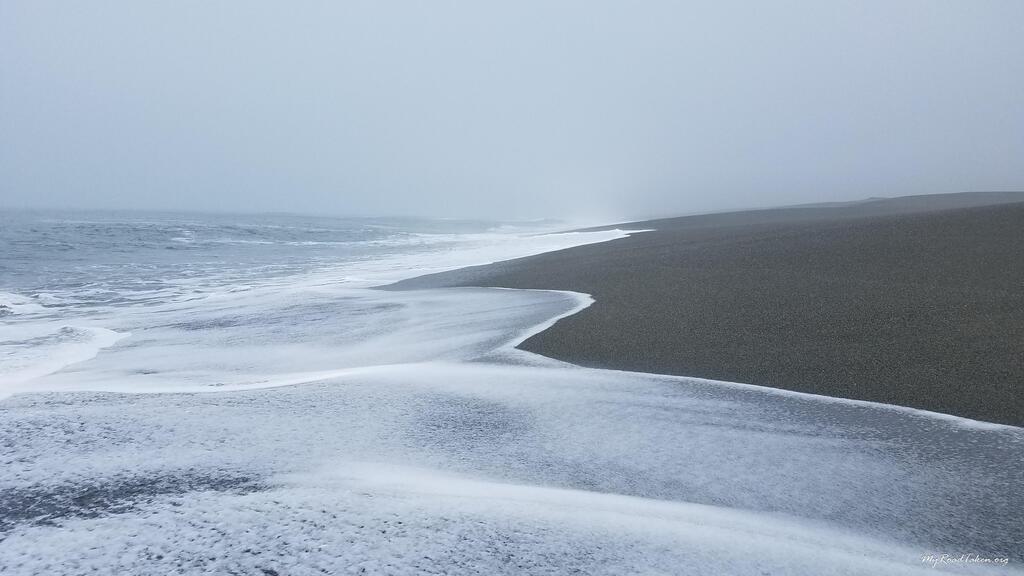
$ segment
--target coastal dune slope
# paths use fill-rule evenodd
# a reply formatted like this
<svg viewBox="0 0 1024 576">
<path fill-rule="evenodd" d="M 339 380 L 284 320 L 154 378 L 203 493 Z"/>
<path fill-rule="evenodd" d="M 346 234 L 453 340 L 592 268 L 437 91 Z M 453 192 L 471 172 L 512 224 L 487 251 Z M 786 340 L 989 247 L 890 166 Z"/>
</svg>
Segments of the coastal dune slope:
<svg viewBox="0 0 1024 576">
<path fill-rule="evenodd" d="M 1024 426 L 1024 193 L 975 193 L 872 200 L 854 203 L 704 215 L 634 223 L 623 227 L 655 230 L 611 242 L 414 279 L 392 287 L 490 286 L 570 290 L 592 294 L 596 304 L 523 342 L 520 348 L 585 366 L 682 375 L 755 384 L 810 393 L 902 405 L 995 422 Z"/>
</svg>

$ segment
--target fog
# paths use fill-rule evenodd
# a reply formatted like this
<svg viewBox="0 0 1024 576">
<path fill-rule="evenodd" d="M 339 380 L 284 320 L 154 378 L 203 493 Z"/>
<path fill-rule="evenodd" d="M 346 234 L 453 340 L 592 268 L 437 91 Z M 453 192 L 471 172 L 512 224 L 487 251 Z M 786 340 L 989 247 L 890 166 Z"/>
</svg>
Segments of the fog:
<svg viewBox="0 0 1024 576">
<path fill-rule="evenodd" d="M 620 219 L 747 207 L 923 193 L 1024 189 L 1024 2 L 1003 2 L 639 2 L 61 2 L 2 0 L 0 9 L 0 207 L 48 207 L 305 212 L 347 215 L 411 215 L 437 217 Z"/>
</svg>

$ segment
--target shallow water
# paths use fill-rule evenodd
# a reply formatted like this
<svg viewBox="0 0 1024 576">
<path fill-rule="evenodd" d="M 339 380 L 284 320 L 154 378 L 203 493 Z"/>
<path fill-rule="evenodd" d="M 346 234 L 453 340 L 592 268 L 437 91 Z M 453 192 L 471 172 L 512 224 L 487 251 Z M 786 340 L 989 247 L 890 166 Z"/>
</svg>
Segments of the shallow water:
<svg viewBox="0 0 1024 576">
<path fill-rule="evenodd" d="M 289 270 L 267 273 L 225 263 L 223 276 L 192 271 L 189 257 L 155 268 L 163 281 L 141 278 L 113 299 L 77 298 L 81 276 L 67 272 L 68 286 L 27 287 L 26 274 L 8 291 L 14 312 L 3 319 L 7 398 L 0 405 L 0 567 L 13 574 L 141 573 L 308 574 L 325 573 L 533 573 L 796 574 L 1015 573 L 1022 560 L 1024 430 L 887 407 L 701 380 L 577 368 L 515 350 L 516 341 L 589 303 L 585 295 L 540 291 L 454 289 L 396 292 L 367 289 L 375 283 L 452 265 L 467 265 L 616 236 L 541 236 L 485 229 L 444 232 L 444 240 L 407 249 L 397 241 L 383 254 L 302 259 L 304 243 L 281 249 Z M 948 553 L 1010 558 L 1007 565 L 925 564 L 921 556 Z M 105 268 L 90 282 L 108 294 Z"/>
</svg>

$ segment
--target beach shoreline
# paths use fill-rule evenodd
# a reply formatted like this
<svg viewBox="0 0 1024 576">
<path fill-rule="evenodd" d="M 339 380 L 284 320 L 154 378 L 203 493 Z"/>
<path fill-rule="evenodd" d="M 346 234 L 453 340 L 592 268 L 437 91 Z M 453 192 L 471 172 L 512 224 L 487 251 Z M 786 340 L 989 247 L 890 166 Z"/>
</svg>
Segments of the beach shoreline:
<svg viewBox="0 0 1024 576">
<path fill-rule="evenodd" d="M 405 280 L 386 288 L 403 289 L 474 286 L 573 291 L 591 295 L 596 303 L 523 341 L 518 348 L 581 366 L 681 376 L 758 385 L 790 391 L 903 406 L 999 424 L 1024 425 L 1024 362 L 1018 346 L 1024 339 L 1024 272 L 1018 258 L 1024 251 L 1024 194 L 986 194 L 976 193 L 873 200 L 853 203 L 691 216 L 608 226 L 625 230 L 655 229 L 618 240 Z"/>
</svg>

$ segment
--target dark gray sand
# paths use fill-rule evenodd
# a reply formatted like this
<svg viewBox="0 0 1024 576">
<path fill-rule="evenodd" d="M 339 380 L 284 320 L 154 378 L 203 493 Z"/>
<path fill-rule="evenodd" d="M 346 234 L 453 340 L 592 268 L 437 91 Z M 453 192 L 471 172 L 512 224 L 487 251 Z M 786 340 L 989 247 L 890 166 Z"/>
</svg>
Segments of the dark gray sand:
<svg viewBox="0 0 1024 576">
<path fill-rule="evenodd" d="M 692 376 L 915 407 L 987 421 L 1024 425 L 1024 194 L 975 194 L 910 197 L 856 203 L 704 215 L 635 223 L 618 227 L 658 229 L 629 238 L 409 280 L 392 287 L 488 286 L 571 290 L 592 294 L 597 303 L 521 344 L 523 349 L 585 366 Z"/>
</svg>

